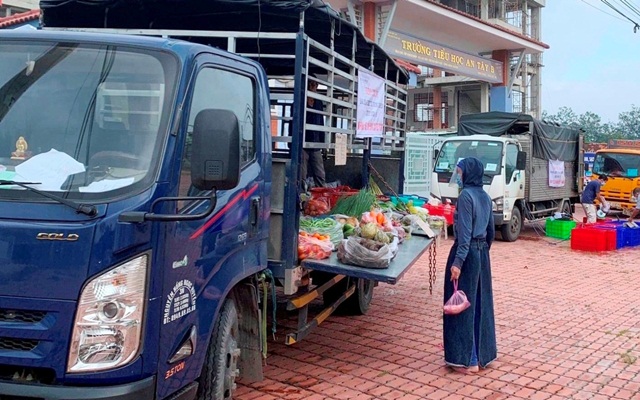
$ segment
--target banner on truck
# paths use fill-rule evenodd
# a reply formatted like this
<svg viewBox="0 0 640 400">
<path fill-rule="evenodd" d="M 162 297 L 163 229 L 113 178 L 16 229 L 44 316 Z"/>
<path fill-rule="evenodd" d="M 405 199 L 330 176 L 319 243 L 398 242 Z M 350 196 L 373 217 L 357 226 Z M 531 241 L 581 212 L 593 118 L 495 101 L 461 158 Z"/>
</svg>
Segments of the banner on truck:
<svg viewBox="0 0 640 400">
<path fill-rule="evenodd" d="M 549 187 L 565 187 L 565 170 L 564 172 L 565 165 L 564 161 L 560 160 L 549 160 Z"/>
<path fill-rule="evenodd" d="M 360 68 L 358 76 L 357 121 L 356 138 L 363 138 L 382 137 L 384 132 L 385 104 L 386 91 L 385 80 L 366 70 Z"/>
</svg>

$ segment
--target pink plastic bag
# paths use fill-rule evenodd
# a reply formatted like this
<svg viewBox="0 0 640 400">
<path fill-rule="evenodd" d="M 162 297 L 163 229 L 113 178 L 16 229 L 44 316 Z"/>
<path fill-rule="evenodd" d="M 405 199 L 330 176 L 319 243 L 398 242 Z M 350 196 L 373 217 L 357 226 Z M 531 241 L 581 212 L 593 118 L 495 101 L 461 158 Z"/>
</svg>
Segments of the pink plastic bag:
<svg viewBox="0 0 640 400">
<path fill-rule="evenodd" d="M 454 280 L 453 283 L 454 287 L 454 291 L 452 295 L 448 301 L 444 305 L 443 309 L 445 314 L 449 315 L 453 315 L 458 314 L 469 308 L 471 304 L 468 300 L 465 293 L 461 290 L 457 290 L 458 284 L 458 280 Z"/>
</svg>

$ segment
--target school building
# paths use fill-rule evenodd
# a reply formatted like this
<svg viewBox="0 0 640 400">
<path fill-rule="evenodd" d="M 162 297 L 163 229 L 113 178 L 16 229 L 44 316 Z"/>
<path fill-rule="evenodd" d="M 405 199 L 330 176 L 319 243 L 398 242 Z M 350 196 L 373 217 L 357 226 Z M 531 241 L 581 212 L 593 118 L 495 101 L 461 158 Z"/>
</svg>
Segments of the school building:
<svg viewBox="0 0 640 400">
<path fill-rule="evenodd" d="M 454 130 L 460 116 L 469 113 L 492 111 L 525 112 L 539 118 L 541 114 L 541 77 L 543 52 L 550 47 L 541 41 L 542 13 L 546 0 L 370 0 L 326 0 L 330 5 L 396 58 L 410 73 L 412 77 L 408 100 L 407 127 L 414 131 Z"/>
</svg>

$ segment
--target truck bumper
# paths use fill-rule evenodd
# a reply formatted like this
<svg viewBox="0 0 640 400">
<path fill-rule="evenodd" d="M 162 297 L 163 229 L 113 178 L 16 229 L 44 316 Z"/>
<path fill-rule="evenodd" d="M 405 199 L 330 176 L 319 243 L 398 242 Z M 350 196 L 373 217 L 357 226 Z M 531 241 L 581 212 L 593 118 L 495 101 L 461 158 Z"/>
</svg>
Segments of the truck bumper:
<svg viewBox="0 0 640 400">
<path fill-rule="evenodd" d="M 155 377 L 150 377 L 143 380 L 116 386 L 96 387 L 60 387 L 49 385 L 37 385 L 6 383 L 0 383 L 0 400 L 6 397 L 17 400 L 24 399 L 64 400 L 155 400 Z"/>
<path fill-rule="evenodd" d="M 504 223 L 504 217 L 503 213 L 495 213 L 495 212 L 493 213 L 494 217 L 494 225 L 498 226 L 502 226 Z"/>
</svg>

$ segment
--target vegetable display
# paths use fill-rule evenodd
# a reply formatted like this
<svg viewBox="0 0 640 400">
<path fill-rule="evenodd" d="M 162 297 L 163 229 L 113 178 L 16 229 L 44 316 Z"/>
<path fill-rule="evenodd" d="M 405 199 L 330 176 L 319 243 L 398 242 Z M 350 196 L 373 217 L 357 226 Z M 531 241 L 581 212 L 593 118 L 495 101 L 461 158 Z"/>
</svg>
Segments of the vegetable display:
<svg viewBox="0 0 640 400">
<path fill-rule="evenodd" d="M 367 268 L 387 268 L 399 250 L 399 244 L 410 238 L 413 230 L 419 227 L 417 220 L 425 221 L 434 228 L 443 223 L 439 218 L 430 217 L 427 209 L 413 205 L 413 201 L 404 202 L 397 196 L 390 202 L 370 176 L 369 187 L 357 191 L 346 186 L 335 188 L 316 188 L 312 198 L 306 202 L 304 209 L 305 216 L 301 217 L 299 222 L 298 253 L 299 259 L 324 259 L 330 257 L 332 250 L 337 250 L 337 257 L 340 262 Z"/>
</svg>

